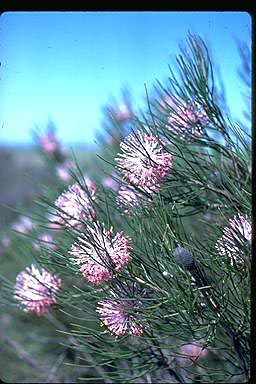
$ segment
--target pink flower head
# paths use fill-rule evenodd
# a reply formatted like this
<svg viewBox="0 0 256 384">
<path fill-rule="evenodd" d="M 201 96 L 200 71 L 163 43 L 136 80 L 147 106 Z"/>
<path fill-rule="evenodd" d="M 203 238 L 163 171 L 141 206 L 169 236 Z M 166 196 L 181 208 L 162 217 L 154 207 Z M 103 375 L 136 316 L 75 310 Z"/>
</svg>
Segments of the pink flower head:
<svg viewBox="0 0 256 384">
<path fill-rule="evenodd" d="M 12 229 L 19 233 L 26 234 L 32 230 L 35 226 L 30 218 L 25 216 L 20 216 L 12 225 Z"/>
<path fill-rule="evenodd" d="M 75 264 L 78 264 L 83 275 L 91 284 L 98 285 L 113 278 L 115 272 L 121 272 L 124 266 L 127 265 L 131 258 L 130 251 L 131 248 L 130 241 L 122 232 L 117 232 L 115 236 L 112 235 L 112 231 L 108 231 L 97 223 L 92 226 L 88 226 L 88 230 L 87 234 L 82 234 L 72 246 L 70 252 L 68 253 L 75 257 L 71 259 Z"/>
<path fill-rule="evenodd" d="M 118 166 L 121 170 L 125 179 L 131 182 L 131 183 L 149 193 L 159 192 L 162 180 L 168 175 L 172 168 L 173 155 L 165 151 L 165 144 L 157 138 L 140 131 L 134 134 L 130 134 L 120 145 L 122 152 L 117 155 L 116 160 Z"/>
<path fill-rule="evenodd" d="M 239 214 L 233 217 L 233 218 L 229 220 L 229 225 L 224 228 L 223 234 L 217 242 L 215 247 L 221 256 L 227 256 L 230 260 L 232 266 L 234 261 L 240 264 L 242 260 L 241 258 L 244 254 L 243 248 L 251 244 L 251 224 L 247 216 Z"/>
<path fill-rule="evenodd" d="M 0 237 L 0 255 L 4 253 L 11 245 L 11 241 L 9 237 L 5 236 L 4 235 L 1 239 Z"/>
<path fill-rule="evenodd" d="M 122 122 L 128 120 L 131 116 L 131 112 L 126 103 L 120 103 L 117 108 L 114 114 L 115 117 L 117 121 Z"/>
<path fill-rule="evenodd" d="M 194 137 L 198 137 L 202 135 L 206 126 L 208 125 L 209 119 L 206 113 L 198 103 L 190 101 L 186 103 L 182 102 L 179 102 L 180 105 L 175 104 L 174 100 L 167 100 L 167 104 L 172 108 L 172 110 L 169 115 L 168 120 L 167 129 L 176 135 L 180 135 L 180 138 Z"/>
<path fill-rule="evenodd" d="M 46 248 L 54 250 L 57 249 L 57 246 L 52 237 L 51 234 L 46 233 L 42 233 L 38 238 L 38 240 L 33 242 L 33 245 L 34 249 L 39 250 L 40 250 L 40 245 L 41 245 Z"/>
<path fill-rule="evenodd" d="M 15 293 L 14 298 L 18 300 L 21 304 L 25 312 L 35 312 L 40 315 L 40 314 L 48 312 L 51 306 L 57 302 L 56 296 L 57 292 L 62 284 L 61 280 L 44 269 L 41 270 L 32 265 L 17 275 L 16 280 L 15 289 Z"/>
<path fill-rule="evenodd" d="M 139 192 L 134 188 L 130 186 L 121 186 L 121 187 L 118 192 L 117 203 L 122 208 L 124 213 L 129 214 L 133 214 L 136 210 L 136 213 L 139 213 L 140 208 L 145 207 L 149 204 L 149 199 L 143 194 Z"/>
<path fill-rule="evenodd" d="M 62 229 L 62 226 L 59 222 L 59 217 L 56 218 L 56 214 L 55 214 L 52 212 L 47 214 L 48 226 L 49 229 L 58 230 Z"/>
<path fill-rule="evenodd" d="M 95 217 L 96 213 L 91 204 L 91 200 L 95 200 L 95 196 L 96 186 L 92 183 L 88 185 L 86 182 L 87 190 L 86 192 L 81 186 L 77 183 L 68 187 L 68 189 L 61 194 L 55 202 L 55 206 L 61 210 L 56 211 L 55 223 L 64 224 L 68 227 L 80 226 L 81 222 L 80 223 L 81 218 L 91 221 Z"/>
<path fill-rule="evenodd" d="M 62 181 L 67 182 L 71 180 L 71 177 L 70 170 L 73 166 L 73 164 L 69 161 L 67 161 L 63 163 L 56 166 L 55 170 L 57 175 Z"/>
<path fill-rule="evenodd" d="M 97 311 L 100 315 L 101 322 L 107 327 L 110 332 L 118 337 L 122 336 L 126 333 L 137 336 L 141 335 L 144 331 L 147 326 L 146 324 L 142 324 L 142 321 L 140 320 L 138 312 L 143 308 L 142 302 L 138 300 L 128 300 L 118 298 L 114 293 L 111 294 L 115 296 L 113 299 L 108 299 L 100 301 L 98 303 Z"/>
<path fill-rule="evenodd" d="M 104 186 L 108 188 L 112 189 L 116 191 L 118 188 L 118 184 L 111 176 L 107 176 L 103 178 L 102 181 L 103 186 Z"/>
<path fill-rule="evenodd" d="M 96 183 L 92 181 L 88 175 L 84 174 L 83 176 L 83 180 L 87 187 L 89 193 L 94 196 L 96 191 Z"/>
<path fill-rule="evenodd" d="M 60 147 L 60 145 L 54 133 L 50 132 L 45 132 L 40 138 L 40 143 L 43 150 L 45 152 L 49 155 L 52 155 L 58 151 Z"/>
<path fill-rule="evenodd" d="M 198 346 L 195 344 L 185 344 L 187 345 L 182 345 L 181 350 L 181 354 L 189 360 L 195 361 L 199 358 L 202 358 L 207 356 L 208 354 L 208 350 Z"/>
</svg>

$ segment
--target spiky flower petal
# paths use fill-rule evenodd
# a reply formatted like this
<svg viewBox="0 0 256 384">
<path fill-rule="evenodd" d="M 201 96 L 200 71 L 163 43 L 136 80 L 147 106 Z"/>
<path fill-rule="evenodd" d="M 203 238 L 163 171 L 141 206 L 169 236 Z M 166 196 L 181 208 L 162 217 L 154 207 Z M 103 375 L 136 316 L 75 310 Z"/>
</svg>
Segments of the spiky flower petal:
<svg viewBox="0 0 256 384">
<path fill-rule="evenodd" d="M 135 212 L 135 210 L 138 215 L 140 208 L 145 207 L 149 204 L 149 199 L 143 194 L 138 191 L 133 187 L 129 186 L 121 186 L 118 192 L 117 203 L 122 209 L 124 214 L 131 214 Z"/>
<path fill-rule="evenodd" d="M 139 312 L 143 307 L 142 302 L 138 300 L 124 299 L 118 298 L 117 295 L 111 292 L 113 299 L 109 299 L 103 300 L 98 302 L 97 312 L 100 314 L 100 318 L 102 322 L 108 329 L 111 333 L 119 337 L 124 335 L 126 333 L 137 336 L 141 335 L 144 331 L 147 326 L 145 322 L 142 322 L 140 317 Z"/>
<path fill-rule="evenodd" d="M 167 103 L 171 107 L 171 111 L 168 117 L 168 123 L 166 127 L 170 131 L 175 135 L 177 135 L 181 138 L 185 138 L 189 140 L 194 137 L 200 137 L 204 132 L 205 128 L 209 122 L 209 119 L 203 108 L 197 103 L 193 101 L 175 103 L 171 98 Z"/>
<path fill-rule="evenodd" d="M 71 186 L 59 196 L 55 203 L 55 206 L 60 209 L 56 211 L 55 222 L 59 224 L 64 224 L 69 227 L 80 225 L 81 221 L 79 220 L 83 219 L 91 221 L 95 217 L 96 213 L 91 204 L 91 200 L 95 200 L 95 195 L 96 187 L 94 183 L 90 183 L 86 182 L 87 190 L 82 189 L 82 187 L 77 183 Z"/>
<path fill-rule="evenodd" d="M 56 137 L 54 133 L 50 132 L 45 132 L 40 138 L 40 144 L 42 148 L 43 151 L 49 155 L 52 155 L 57 152 L 60 148 L 60 144 Z"/>
<path fill-rule="evenodd" d="M 165 150 L 166 144 L 154 136 L 141 131 L 138 132 L 130 134 L 120 145 L 122 153 L 119 153 L 116 158 L 117 166 L 122 173 L 125 179 L 134 185 L 149 193 L 159 192 L 163 180 L 170 172 L 172 168 L 173 155 L 169 153 Z"/>
<path fill-rule="evenodd" d="M 32 264 L 30 267 L 28 267 L 23 271 L 18 274 L 16 278 L 15 291 L 14 297 L 19 301 L 22 307 L 25 312 L 34 312 L 38 314 L 47 313 L 52 305 L 57 302 L 56 295 L 62 283 L 61 279 L 50 273 L 43 268 L 39 269 Z"/>
<path fill-rule="evenodd" d="M 87 228 L 87 233 L 81 234 L 71 248 L 69 252 L 70 255 L 75 256 L 71 260 L 80 266 L 80 270 L 89 283 L 96 285 L 111 280 L 116 272 L 121 272 L 123 268 L 131 259 L 130 251 L 131 247 L 130 239 L 123 234 L 123 232 L 117 232 L 114 236 L 111 230 L 108 231 L 98 223 L 95 223 L 94 225 Z"/>
<path fill-rule="evenodd" d="M 232 266 L 235 260 L 236 263 L 240 263 L 243 261 L 244 251 L 245 247 L 251 243 L 251 223 L 247 216 L 239 214 L 229 220 L 229 225 L 224 228 L 223 234 L 217 242 L 216 244 L 216 248 L 218 252 L 221 256 L 227 256 L 230 260 Z"/>
</svg>

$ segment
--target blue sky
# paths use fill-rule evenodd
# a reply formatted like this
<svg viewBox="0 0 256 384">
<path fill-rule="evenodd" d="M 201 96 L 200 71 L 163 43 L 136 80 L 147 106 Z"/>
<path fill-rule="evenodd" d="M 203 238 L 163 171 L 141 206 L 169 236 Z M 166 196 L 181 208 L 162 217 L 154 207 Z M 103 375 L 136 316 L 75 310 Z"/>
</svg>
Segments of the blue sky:
<svg viewBox="0 0 256 384">
<path fill-rule="evenodd" d="M 0 91 L 0 144 L 28 144 L 33 142 L 31 131 L 35 126 L 44 127 L 50 118 L 56 125 L 58 135 L 65 144 L 84 143 L 93 143 L 95 132 L 101 128 L 103 117 L 102 109 L 112 97 L 118 100 L 121 96 L 121 89 L 126 86 L 131 92 L 135 108 L 143 105 L 145 93 L 144 83 L 150 91 L 155 83 L 155 79 L 162 81 L 166 79 L 169 73 L 168 66 L 179 52 L 178 44 L 186 39 L 188 31 L 199 34 L 210 44 L 214 59 L 219 65 L 231 109 L 240 117 L 245 104 L 241 95 L 243 85 L 238 77 L 237 72 L 240 62 L 236 39 L 251 43 L 251 16 L 244 12 L 100 12 L 11 12 L 3 13 L 0 18 L 0 75 L 1 82 Z"/>
</svg>

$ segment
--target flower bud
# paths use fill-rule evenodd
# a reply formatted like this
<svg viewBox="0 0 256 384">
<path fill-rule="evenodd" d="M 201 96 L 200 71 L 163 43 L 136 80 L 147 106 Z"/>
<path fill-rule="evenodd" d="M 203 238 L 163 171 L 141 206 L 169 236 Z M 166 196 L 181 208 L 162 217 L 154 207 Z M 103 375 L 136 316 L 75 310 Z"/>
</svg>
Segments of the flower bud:
<svg viewBox="0 0 256 384">
<path fill-rule="evenodd" d="M 167 271 L 163 271 L 162 274 L 165 278 L 171 278 L 174 276 L 172 274 Z"/>
<path fill-rule="evenodd" d="M 194 259 L 191 251 L 188 249 L 181 247 L 176 247 L 173 253 L 176 263 L 180 266 L 184 266 L 182 267 L 190 268 L 194 266 Z"/>
</svg>

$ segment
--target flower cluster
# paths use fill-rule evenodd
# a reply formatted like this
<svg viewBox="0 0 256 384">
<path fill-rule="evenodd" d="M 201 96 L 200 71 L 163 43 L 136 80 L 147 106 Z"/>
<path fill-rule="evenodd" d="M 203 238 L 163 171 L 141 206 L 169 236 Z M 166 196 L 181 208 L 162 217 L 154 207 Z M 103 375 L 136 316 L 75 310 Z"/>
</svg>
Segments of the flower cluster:
<svg viewBox="0 0 256 384">
<path fill-rule="evenodd" d="M 180 351 L 183 356 L 188 360 L 196 361 L 197 359 L 205 357 L 208 355 L 208 350 L 201 347 L 195 344 L 185 344 L 181 346 Z"/>
<path fill-rule="evenodd" d="M 117 191 L 119 187 L 119 185 L 117 181 L 115 180 L 116 174 L 114 173 L 113 172 L 111 176 L 107 176 L 102 179 L 102 185 L 107 188 L 114 189 L 112 190 Z"/>
<path fill-rule="evenodd" d="M 117 297 L 112 291 L 111 293 L 114 299 L 109 299 L 103 300 L 98 302 L 98 306 L 97 311 L 100 315 L 101 322 L 107 327 L 110 332 L 118 337 L 122 336 L 126 333 L 137 336 L 141 335 L 144 331 L 147 325 L 142 323 L 138 313 L 143 307 L 142 301 L 137 300 L 125 299 L 121 299 Z"/>
<path fill-rule="evenodd" d="M 168 175 L 172 168 L 173 155 L 165 151 L 165 144 L 157 138 L 155 136 L 147 134 L 141 131 L 130 134 L 120 145 L 122 153 L 119 153 L 115 159 L 118 167 L 121 171 L 125 179 L 134 185 L 149 193 L 159 192 L 161 186 L 162 180 Z"/>
<path fill-rule="evenodd" d="M 120 103 L 114 112 L 114 116 L 117 121 L 122 122 L 129 120 L 129 119 L 131 116 L 131 111 L 129 107 L 126 103 Z"/>
<path fill-rule="evenodd" d="M 43 247 L 50 249 L 55 250 L 57 249 L 57 245 L 54 241 L 53 237 L 48 233 L 42 233 L 38 238 L 37 240 L 33 242 L 33 246 L 36 251 L 40 250 L 40 246 L 43 245 Z"/>
<path fill-rule="evenodd" d="M 170 106 L 172 110 L 168 117 L 168 123 L 166 127 L 170 131 L 175 135 L 179 135 L 180 138 L 197 137 L 201 136 L 204 132 L 205 128 L 209 122 L 209 118 L 203 109 L 198 103 L 190 101 L 186 103 L 179 101 L 179 105 L 175 103 L 173 99 L 169 99 L 165 102 Z"/>
<path fill-rule="evenodd" d="M 26 234 L 36 227 L 35 226 L 35 225 L 29 217 L 23 216 L 19 216 L 17 220 L 11 226 L 13 230 L 22 234 Z"/>
<path fill-rule="evenodd" d="M 29 267 L 28 267 L 23 271 L 18 274 L 16 278 L 15 291 L 15 297 L 21 304 L 25 312 L 34 312 L 38 314 L 47 313 L 52 305 L 56 303 L 56 296 L 57 292 L 62 285 L 62 281 L 54 275 L 42 268 L 41 270 L 37 268 L 33 264 Z"/>
<path fill-rule="evenodd" d="M 87 230 L 87 234 L 81 234 L 71 248 L 69 252 L 70 255 L 74 256 L 71 260 L 80 266 L 79 268 L 83 275 L 92 284 L 97 285 L 110 280 L 113 278 L 115 272 L 121 272 L 123 268 L 131 259 L 130 251 L 131 247 L 130 240 L 121 232 L 117 232 L 115 236 L 112 235 L 112 231 L 108 231 L 98 223 L 96 223 L 92 226 L 88 226 Z"/>
<path fill-rule="evenodd" d="M 60 180 L 65 181 L 63 182 L 68 182 L 71 180 L 71 176 L 70 169 L 74 168 L 74 166 L 73 162 L 67 160 L 61 163 L 56 165 L 55 170 L 56 174 Z"/>
<path fill-rule="evenodd" d="M 128 214 L 132 214 L 136 210 L 138 214 L 140 208 L 145 207 L 149 204 L 149 200 L 144 194 L 137 191 L 134 187 L 128 186 L 121 186 L 118 192 L 117 200 L 117 204 L 122 208 L 123 213 Z"/>
<path fill-rule="evenodd" d="M 81 218 L 91 221 L 95 217 L 96 213 L 91 204 L 91 200 L 95 200 L 96 185 L 94 183 L 87 180 L 86 184 L 87 186 L 87 191 L 81 188 L 81 186 L 77 183 L 71 186 L 65 191 L 61 194 L 55 202 L 55 207 L 59 208 L 56 213 L 55 222 L 59 224 L 64 224 L 69 227 L 79 226 Z"/>
<path fill-rule="evenodd" d="M 234 262 L 238 263 L 242 262 L 242 257 L 244 254 L 243 249 L 248 245 L 250 245 L 251 241 L 251 224 L 247 216 L 239 214 L 233 217 L 233 218 L 229 220 L 229 225 L 223 229 L 223 234 L 217 242 L 216 244 L 216 248 L 218 252 L 221 256 L 227 256 L 230 260 L 232 266 Z"/>
<path fill-rule="evenodd" d="M 54 133 L 50 132 L 45 132 L 40 138 L 40 144 L 42 148 L 43 151 L 49 155 L 52 155 L 56 153 L 60 148 L 60 144 L 56 137 Z"/>
</svg>

